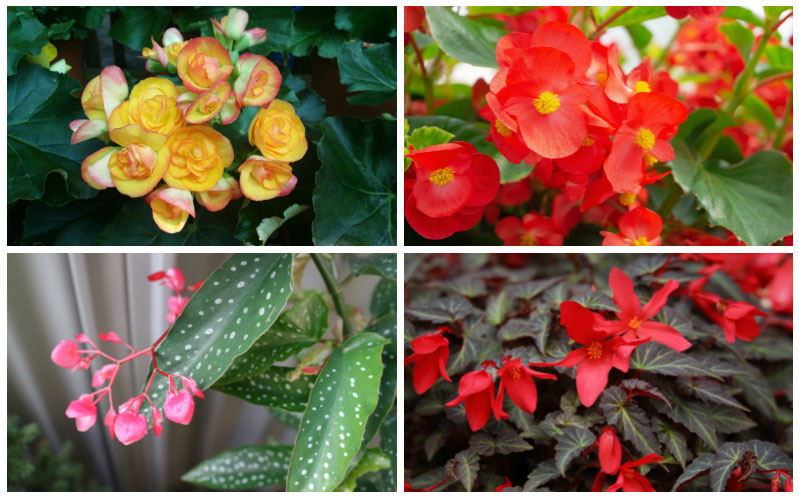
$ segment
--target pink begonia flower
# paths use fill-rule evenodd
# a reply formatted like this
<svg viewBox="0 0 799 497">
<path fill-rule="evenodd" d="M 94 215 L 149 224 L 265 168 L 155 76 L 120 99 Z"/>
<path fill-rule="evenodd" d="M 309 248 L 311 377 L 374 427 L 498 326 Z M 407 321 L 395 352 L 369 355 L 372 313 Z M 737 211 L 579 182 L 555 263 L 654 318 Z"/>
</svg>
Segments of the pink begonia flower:
<svg viewBox="0 0 799 497">
<path fill-rule="evenodd" d="M 168 299 L 168 306 L 170 311 L 167 315 L 167 321 L 171 323 L 175 321 L 185 307 L 189 300 L 189 298 L 185 296 L 170 296 Z"/>
<path fill-rule="evenodd" d="M 188 390 L 183 389 L 177 394 L 172 391 L 168 392 L 166 401 L 164 405 L 164 411 L 166 418 L 173 422 L 186 425 L 190 423 L 194 410 L 194 401 L 192 396 Z"/>
<path fill-rule="evenodd" d="M 163 416 L 160 411 L 161 410 L 156 409 L 152 409 L 153 433 L 158 437 L 160 437 L 162 430 Z"/>
<path fill-rule="evenodd" d="M 107 413 L 104 419 L 104 423 L 108 428 L 111 439 L 113 439 L 115 434 L 114 429 L 114 424 L 116 416 L 116 413 L 112 407 Z"/>
<path fill-rule="evenodd" d="M 153 273 L 148 276 L 148 280 L 153 282 L 163 280 L 161 283 L 176 292 L 181 293 L 185 288 L 185 277 L 182 271 L 177 268 L 170 268 L 170 269 Z"/>
<path fill-rule="evenodd" d="M 95 424 L 97 416 L 97 408 L 92 402 L 92 396 L 88 394 L 84 394 L 79 397 L 79 400 L 75 401 L 71 401 L 66 410 L 66 416 L 69 418 L 75 419 L 78 431 L 85 432 Z"/>
<path fill-rule="evenodd" d="M 183 384 L 185 389 L 192 393 L 194 395 L 200 398 L 205 398 L 202 390 L 197 387 L 196 383 L 193 379 L 186 377 L 181 377 Z"/>
<path fill-rule="evenodd" d="M 107 332 L 109 333 L 104 334 L 102 333 L 98 334 L 98 338 L 101 340 L 116 344 L 120 343 L 121 339 L 119 337 L 115 332 L 111 331 Z"/>
<path fill-rule="evenodd" d="M 84 334 L 80 333 L 81 334 L 73 335 L 74 340 L 78 343 L 89 343 L 90 341 L 88 337 Z"/>
<path fill-rule="evenodd" d="M 118 364 L 109 364 L 104 366 L 99 370 L 94 373 L 92 380 L 92 387 L 95 388 L 101 387 L 102 385 L 114 375 L 119 366 Z"/>
<path fill-rule="evenodd" d="M 54 348 L 51 354 L 51 360 L 57 365 L 63 368 L 73 368 L 79 365 L 81 358 L 79 352 L 78 344 L 76 342 L 69 340 L 63 340 Z"/>
<path fill-rule="evenodd" d="M 114 422 L 114 431 L 118 440 L 125 445 L 129 445 L 143 438 L 147 432 L 147 421 L 144 415 L 129 411 L 125 411 L 116 416 Z"/>
</svg>

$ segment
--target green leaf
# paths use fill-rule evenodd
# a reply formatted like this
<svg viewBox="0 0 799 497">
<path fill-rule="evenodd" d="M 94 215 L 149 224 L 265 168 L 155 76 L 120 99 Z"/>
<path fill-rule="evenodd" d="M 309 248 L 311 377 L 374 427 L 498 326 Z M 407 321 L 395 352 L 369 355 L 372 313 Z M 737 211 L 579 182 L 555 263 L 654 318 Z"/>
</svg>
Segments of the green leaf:
<svg viewBox="0 0 799 497">
<path fill-rule="evenodd" d="M 699 363 L 686 354 L 679 353 L 669 347 L 656 342 L 651 341 L 643 344 L 637 347 L 632 354 L 630 358 L 630 368 L 645 371 L 673 376 L 687 375 L 688 376 L 709 376 L 718 378 Z"/>
<path fill-rule="evenodd" d="M 755 40 L 754 35 L 751 30 L 746 28 L 737 22 L 733 21 L 724 24 L 718 27 L 719 31 L 726 36 L 727 40 L 736 47 L 744 62 L 748 61 Z"/>
<path fill-rule="evenodd" d="M 405 308 L 405 314 L 422 320 L 437 323 L 445 323 L 461 320 L 467 316 L 477 313 L 477 309 L 466 299 L 458 295 L 452 295 L 452 296 L 440 299 L 420 305 Z"/>
<path fill-rule="evenodd" d="M 371 447 L 365 450 L 363 457 L 359 461 L 357 465 L 348 472 L 345 478 L 334 491 L 353 492 L 356 486 L 356 480 L 360 477 L 368 473 L 379 471 L 383 469 L 387 469 L 391 467 L 391 461 L 389 457 L 385 455 L 379 447 Z"/>
<path fill-rule="evenodd" d="M 631 278 L 651 274 L 661 269 L 668 259 L 668 255 L 664 254 L 652 254 L 635 258 L 632 262 L 625 267 L 624 272 Z"/>
<path fill-rule="evenodd" d="M 739 387 L 747 401 L 748 405 L 752 406 L 769 419 L 775 419 L 777 416 L 777 407 L 772 390 L 762 372 L 757 368 L 750 365 L 747 367 L 748 375 L 734 377 L 735 385 Z"/>
<path fill-rule="evenodd" d="M 288 411 L 278 408 L 270 407 L 268 409 L 270 413 L 282 423 L 288 427 L 294 429 L 295 431 L 299 429 L 299 427 L 302 415 L 299 413 Z"/>
<path fill-rule="evenodd" d="M 502 291 L 498 294 L 489 296 L 487 303 L 486 314 L 486 320 L 489 324 L 498 325 L 503 322 L 507 313 L 511 307 L 512 299 L 508 297 L 506 291 Z"/>
<path fill-rule="evenodd" d="M 792 212 L 792 176 L 791 163 L 783 153 L 772 151 L 759 151 L 735 166 L 727 166 L 717 162 L 700 163 L 684 159 L 677 159 L 669 163 L 675 179 L 686 192 L 695 194 L 700 204 L 707 212 L 710 222 L 729 229 L 749 245 L 768 245 L 792 232 L 792 217 L 786 213 Z"/>
<path fill-rule="evenodd" d="M 430 146 L 447 143 L 456 136 L 450 132 L 434 126 L 423 126 L 414 130 L 407 141 L 408 145 L 414 147 L 414 150 L 419 150 Z"/>
<path fill-rule="evenodd" d="M 397 309 L 397 281 L 386 278 L 382 278 L 375 287 L 370 304 L 370 312 L 373 317 L 379 317 L 391 313 L 396 313 Z"/>
<path fill-rule="evenodd" d="M 204 461 L 190 470 L 181 477 L 182 481 L 218 490 L 237 490 L 254 489 L 270 485 L 284 484 L 292 448 L 291 446 L 279 446 L 249 445 L 220 453 Z"/>
<path fill-rule="evenodd" d="M 18 62 L 26 55 L 34 56 L 39 54 L 44 46 L 48 43 L 48 35 L 47 28 L 34 17 L 30 16 L 11 7 L 7 7 L 7 75 L 11 76 L 16 73 Z M 9 94 L 8 104 L 11 108 L 11 98 Z M 31 91 L 37 87 L 30 87 Z"/>
<path fill-rule="evenodd" d="M 145 47 L 151 46 L 151 38 L 160 40 L 169 22 L 172 9 L 171 7 L 136 7 L 128 6 L 119 8 L 119 16 L 109 30 L 109 35 L 116 41 L 135 51 L 140 51 Z"/>
<path fill-rule="evenodd" d="M 481 26 L 476 22 L 458 14 L 448 7 L 429 7 L 425 7 L 427 20 L 433 37 L 441 49 L 449 56 L 461 62 L 473 65 L 493 68 L 497 67 L 495 52 L 496 41 L 505 33 L 498 29 Z"/>
<path fill-rule="evenodd" d="M 328 318 L 328 308 L 321 296 L 314 292 L 293 304 L 291 308 L 282 313 L 270 328 L 261 335 L 246 352 L 235 358 L 229 369 L 215 382 L 214 387 L 238 382 L 266 371 L 273 363 L 283 361 L 318 342 L 327 330 Z"/>
<path fill-rule="evenodd" d="M 778 18 L 781 13 L 792 8 L 789 4 L 788 6 L 764 6 L 763 8 L 765 12 L 767 19 L 771 19 L 774 20 Z"/>
<path fill-rule="evenodd" d="M 529 320 L 521 319 L 511 319 L 503 324 L 497 333 L 497 337 L 499 340 L 504 342 L 511 341 L 524 337 L 533 337 L 536 335 L 533 329 L 531 328 Z"/>
<path fill-rule="evenodd" d="M 737 467 L 746 449 L 745 443 L 729 442 L 720 446 L 714 459 L 710 472 L 711 491 L 718 492 L 725 491 L 727 483 L 733 468 Z"/>
<path fill-rule="evenodd" d="M 264 372 L 236 382 L 229 382 L 222 385 L 215 385 L 214 388 L 224 393 L 236 396 L 250 403 L 271 407 L 275 407 L 294 412 L 302 412 L 305 408 L 313 383 L 313 377 L 302 375 L 291 381 L 290 376 L 295 368 L 275 366 L 269 368 Z"/>
<path fill-rule="evenodd" d="M 579 303 L 585 307 L 592 310 L 602 310 L 618 312 L 618 308 L 610 297 L 601 291 L 592 291 L 584 292 L 575 296 L 571 300 Z"/>
<path fill-rule="evenodd" d="M 364 48 L 363 43 L 355 40 L 344 45 L 337 57 L 341 83 L 348 86 L 348 93 L 361 92 L 347 98 L 348 102 L 355 105 L 379 105 L 385 100 L 396 96 L 396 45 L 392 43 L 384 43 Z"/>
<path fill-rule="evenodd" d="M 624 438 L 632 443 L 640 453 L 644 455 L 658 452 L 659 445 L 650 425 L 648 417 L 644 411 L 633 402 L 627 400 L 627 394 L 622 388 L 614 386 L 607 389 L 602 393 L 599 406 L 609 424 L 619 427 Z"/>
<path fill-rule="evenodd" d="M 479 469 L 479 464 L 480 456 L 470 449 L 466 449 L 457 453 L 454 458 L 449 461 L 446 466 L 446 470 L 449 475 L 461 482 L 461 483 L 467 491 L 471 491 L 476 480 Z"/>
<path fill-rule="evenodd" d="M 248 29 L 257 28 L 266 29 L 267 33 L 266 41 L 249 49 L 248 51 L 263 55 L 267 55 L 272 52 L 285 52 L 291 45 L 294 37 L 295 13 L 291 6 L 272 6 L 268 7 L 260 6 L 258 7 L 247 7 L 246 9 L 249 15 Z M 210 24 L 209 19 L 206 19 L 206 23 Z"/>
<path fill-rule="evenodd" d="M 318 376 L 302 419 L 288 473 L 287 491 L 325 491 L 337 487 L 345 477 L 346 471 L 359 449 L 365 428 L 365 422 L 377 406 L 380 380 L 383 369 L 380 352 L 388 340 L 374 333 L 361 333 L 350 338 L 341 346 L 335 349 Z"/>
<path fill-rule="evenodd" d="M 621 387 L 627 392 L 628 396 L 643 395 L 659 399 L 665 403 L 670 407 L 670 403 L 663 393 L 657 388 L 645 381 L 635 378 L 622 380 Z"/>
<path fill-rule="evenodd" d="M 647 20 L 666 16 L 667 14 L 664 7 L 648 6 L 633 7 L 610 23 L 607 27 L 626 26 L 639 24 Z M 611 7 L 604 13 L 602 18 L 603 22 L 623 7 Z"/>
<path fill-rule="evenodd" d="M 775 131 L 777 126 L 775 117 L 772 110 L 769 106 L 763 99 L 752 93 L 749 93 L 743 100 L 742 105 L 746 115 L 763 125 L 767 130 L 772 132 Z"/>
<path fill-rule="evenodd" d="M 200 389 L 206 390 L 224 375 L 236 357 L 246 352 L 252 345 L 272 324 L 285 304 L 291 289 L 292 254 L 237 254 L 232 256 L 218 269 L 206 279 L 202 287 L 194 294 L 181 314 L 175 321 L 166 337 L 156 349 L 157 364 L 166 372 L 181 374 L 191 377 Z M 156 375 L 149 393 L 156 405 L 164 405 L 168 382 L 163 375 Z M 145 404 L 141 412 L 149 411 L 149 405 Z"/>
<path fill-rule="evenodd" d="M 501 353 L 502 349 L 499 342 L 495 338 L 494 332 L 495 328 L 485 323 L 475 320 L 469 320 L 464 327 L 463 345 L 456 355 L 449 362 L 447 370 L 450 377 L 463 371 L 470 365 L 476 363 L 480 363 L 485 360 Z"/>
<path fill-rule="evenodd" d="M 313 204 L 316 216 L 312 226 L 314 243 L 318 245 L 392 245 L 396 243 L 396 122 L 382 119 L 366 121 L 344 116 L 326 117 L 322 124 L 323 137 L 318 146 L 318 154 L 322 165 L 316 176 L 313 198 Z"/>
<path fill-rule="evenodd" d="M 30 202 L 25 210 L 24 231 L 20 244 L 69 245 L 91 245 L 106 223 L 112 220 L 124 202 L 124 197 L 115 191 L 104 191 L 92 200 L 80 200 L 69 203 L 61 207 L 50 207 L 39 201 Z"/>
<path fill-rule="evenodd" d="M 482 456 L 491 456 L 495 454 L 508 454 L 527 451 L 533 449 L 533 446 L 527 442 L 515 432 L 511 431 L 507 431 L 495 437 L 483 431 L 472 436 L 469 442 L 469 446 L 473 451 Z"/>
<path fill-rule="evenodd" d="M 647 46 L 651 40 L 653 35 L 643 24 L 639 24 L 626 25 L 626 29 L 631 37 L 636 47 L 639 51 L 643 51 Z"/>
<path fill-rule="evenodd" d="M 669 408 L 661 404 L 656 404 L 656 408 L 662 413 L 667 415 L 670 419 L 683 425 L 698 436 L 714 449 L 718 448 L 718 441 L 716 433 L 716 428 L 711 413 L 707 405 L 701 402 L 686 400 L 670 391 L 664 391 L 666 395 L 670 400 L 673 407 Z"/>
<path fill-rule="evenodd" d="M 659 441 L 664 444 L 677 462 L 685 469 L 688 455 L 686 440 L 683 434 L 672 425 L 656 415 L 652 420 L 653 427 Z"/>
<path fill-rule="evenodd" d="M 93 140 L 70 146 L 71 131 L 68 124 L 73 120 L 84 118 L 79 99 L 71 96 L 81 88 L 75 80 L 65 75 L 49 71 L 38 65 L 24 65 L 15 76 L 8 78 L 7 99 L 7 201 L 40 199 L 44 196 L 44 201 L 50 203 L 45 193 L 45 184 L 51 172 L 62 176 L 66 183 L 66 189 L 70 196 L 85 199 L 95 197 L 98 192 L 85 183 L 81 176 L 81 162 L 89 155 L 101 147 L 100 140 Z"/>
<path fill-rule="evenodd" d="M 765 50 L 764 54 L 771 68 L 780 72 L 786 72 L 792 70 L 793 66 L 793 53 L 792 49 L 781 45 L 768 45 Z"/>
<path fill-rule="evenodd" d="M 792 470 L 793 466 L 791 459 L 784 453 L 774 443 L 757 440 L 751 440 L 746 443 L 747 448 L 754 452 L 757 457 L 757 465 L 765 470 L 784 469 Z"/>
<path fill-rule="evenodd" d="M 700 377 L 677 377 L 677 387 L 687 392 L 693 393 L 698 399 L 718 404 L 725 405 L 747 411 L 750 410 L 733 398 L 719 383 Z"/>
<path fill-rule="evenodd" d="M 397 261 L 396 254 L 389 253 L 383 254 L 347 254 L 347 258 L 353 275 L 358 276 L 365 274 L 375 275 L 394 280 L 396 280 L 397 266 Z"/>
<path fill-rule="evenodd" d="M 391 6 L 370 6 L 366 7 L 352 6 L 336 7 L 335 22 L 336 27 L 342 30 L 350 32 L 351 37 L 365 41 L 375 43 L 386 41 L 390 38 L 396 38 L 397 32 L 397 9 Z"/>
<path fill-rule="evenodd" d="M 395 406 L 384 421 L 380 428 L 380 432 L 381 438 L 380 445 L 384 452 L 390 456 L 391 460 L 391 468 L 383 473 L 383 480 L 389 491 L 396 491 L 397 487 L 397 410 Z"/>
<path fill-rule="evenodd" d="M 282 218 L 275 216 L 263 219 L 262 221 L 256 229 L 257 234 L 260 241 L 265 244 L 266 242 L 275 231 L 287 221 L 308 209 L 308 205 L 303 205 L 293 204 L 284 211 Z"/>
<path fill-rule="evenodd" d="M 741 20 L 743 21 L 756 26 L 763 27 L 763 20 L 759 18 L 748 8 L 737 6 L 728 6 L 720 17 L 724 18 Z"/>
<path fill-rule="evenodd" d="M 532 492 L 545 483 L 560 476 L 560 472 L 552 459 L 547 459 L 537 465 L 535 469 L 528 475 L 527 480 L 523 488 L 523 492 Z"/>
<path fill-rule="evenodd" d="M 594 434 L 589 430 L 581 427 L 571 426 L 564 429 L 562 435 L 558 437 L 555 447 L 555 463 L 559 472 L 562 476 L 566 476 L 566 471 L 571 463 L 584 449 L 593 444 L 596 438 Z"/>
<path fill-rule="evenodd" d="M 347 34 L 335 27 L 335 7 L 305 7 L 295 13 L 295 20 L 292 41 L 288 51 L 298 57 L 309 55 L 314 47 L 317 47 L 319 56 L 327 58 L 337 57 L 342 47 L 347 40 Z"/>
<path fill-rule="evenodd" d="M 716 404 L 708 404 L 712 417 L 719 433 L 726 434 L 738 433 L 757 426 L 757 424 L 745 414 L 738 409 Z"/>
<path fill-rule="evenodd" d="M 530 300 L 546 290 L 556 283 L 562 281 L 564 277 L 552 277 L 554 278 L 540 279 L 522 283 L 518 283 L 505 287 L 506 290 L 511 297 L 515 299 Z"/>
<path fill-rule="evenodd" d="M 675 482 L 671 490 L 671 491 L 675 491 L 679 490 L 681 486 L 709 471 L 713 465 L 715 454 L 713 453 L 707 453 L 694 459 L 691 463 Z"/>
</svg>

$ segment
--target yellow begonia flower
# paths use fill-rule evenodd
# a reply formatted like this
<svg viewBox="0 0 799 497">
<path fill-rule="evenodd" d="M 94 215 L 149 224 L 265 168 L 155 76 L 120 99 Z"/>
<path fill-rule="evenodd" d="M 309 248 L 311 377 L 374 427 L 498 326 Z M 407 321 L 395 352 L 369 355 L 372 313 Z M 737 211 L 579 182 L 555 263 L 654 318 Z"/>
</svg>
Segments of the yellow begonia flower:
<svg viewBox="0 0 799 497">
<path fill-rule="evenodd" d="M 291 165 L 286 162 L 274 161 L 258 156 L 250 156 L 239 168 L 240 176 L 239 181 L 242 192 L 247 198 L 257 201 L 262 201 L 289 194 L 295 187 L 297 179 L 292 173 Z"/>
<path fill-rule="evenodd" d="M 112 146 L 102 148 L 85 158 L 81 166 L 81 173 L 84 181 L 94 188 L 100 190 L 115 186 L 111 177 L 110 171 L 108 166 L 111 155 L 120 149 Z"/>
<path fill-rule="evenodd" d="M 279 93 L 282 77 L 277 66 L 263 56 L 249 53 L 245 53 L 240 56 L 236 63 L 236 67 L 238 75 L 233 85 L 238 100 L 242 106 L 263 106 L 272 101 Z"/>
<path fill-rule="evenodd" d="M 169 165 L 171 156 L 170 151 L 166 144 L 167 136 L 150 131 L 137 124 L 132 124 L 119 128 L 110 130 L 110 138 L 116 143 L 124 147 L 111 154 L 108 161 L 108 167 L 113 183 L 120 192 L 131 197 L 139 197 L 147 194 L 154 188 L 163 177 Z"/>
<path fill-rule="evenodd" d="M 182 230 L 186 223 L 189 215 L 195 218 L 195 212 L 191 192 L 183 190 L 162 186 L 149 194 L 145 199 L 152 209 L 154 220 L 160 229 L 168 233 L 176 233 Z"/>
<path fill-rule="evenodd" d="M 230 85 L 225 81 L 220 81 L 207 91 L 200 94 L 189 106 L 185 112 L 185 119 L 188 123 L 195 124 L 202 124 L 210 120 L 220 112 L 228 100 L 231 93 Z"/>
<path fill-rule="evenodd" d="M 219 180 L 222 176 L 224 169 L 232 163 L 234 155 L 233 149 L 228 139 L 210 127 L 201 125 L 182 128 L 172 133 L 167 140 L 167 146 L 171 152 L 171 163 L 164 177 L 165 182 L 174 188 L 184 189 L 192 191 L 205 191 L 211 189 Z"/>
<path fill-rule="evenodd" d="M 225 208 L 231 200 L 239 198 L 243 196 L 238 183 L 230 174 L 225 173 L 215 186 L 204 192 L 196 192 L 195 196 L 197 203 L 203 206 L 211 212 L 216 212 Z"/>
<path fill-rule="evenodd" d="M 226 80 L 234 69 L 228 51 L 215 39 L 211 37 L 199 37 L 189 41 L 178 54 L 177 63 L 177 69 L 178 75 L 188 89 L 198 94 L 208 90 L 218 82 Z"/>
<path fill-rule="evenodd" d="M 166 78 L 151 77 L 138 82 L 131 91 L 129 100 L 123 103 L 112 113 L 108 123 L 111 130 L 132 124 L 137 124 L 152 132 L 168 135 L 176 129 L 183 127 L 185 123 L 182 113 L 177 107 L 176 102 L 178 95 L 178 91 L 174 84 Z"/>
<path fill-rule="evenodd" d="M 279 99 L 274 99 L 267 108 L 261 108 L 249 126 L 249 142 L 258 148 L 264 158 L 271 160 L 290 162 L 296 161 L 303 157 L 308 147 L 303 123 L 296 114 L 292 105 Z"/>
<path fill-rule="evenodd" d="M 81 96 L 81 104 L 88 119 L 81 119 L 72 121 L 69 126 L 73 132 L 70 143 L 74 144 L 98 137 L 106 138 L 108 128 L 107 121 L 115 109 L 128 97 L 128 86 L 124 74 L 118 66 L 110 66 L 103 69 L 102 73 L 88 82 Z"/>
</svg>

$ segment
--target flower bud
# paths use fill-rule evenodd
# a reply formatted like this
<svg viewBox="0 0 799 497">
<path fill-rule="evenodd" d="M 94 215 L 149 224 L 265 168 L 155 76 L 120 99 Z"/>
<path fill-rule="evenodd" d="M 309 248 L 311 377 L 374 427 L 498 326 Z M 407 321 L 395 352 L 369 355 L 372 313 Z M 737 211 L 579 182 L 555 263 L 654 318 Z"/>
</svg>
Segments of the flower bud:
<svg viewBox="0 0 799 497">
<path fill-rule="evenodd" d="M 72 368 L 78 365 L 80 361 L 80 355 L 77 343 L 70 340 L 63 340 L 55 347 L 51 354 L 51 360 L 57 365 L 63 368 Z"/>
<path fill-rule="evenodd" d="M 192 396 L 188 390 L 183 389 L 177 394 L 171 391 L 167 393 L 167 399 L 164 405 L 164 411 L 166 418 L 173 422 L 186 425 L 190 423 L 194 410 L 194 401 Z"/>
<path fill-rule="evenodd" d="M 97 415 L 97 408 L 92 402 L 92 396 L 88 394 L 84 394 L 79 397 L 79 400 L 71 402 L 66 410 L 66 414 L 68 418 L 72 418 L 76 420 L 76 424 L 78 431 L 85 432 L 95 424 Z"/>
<path fill-rule="evenodd" d="M 118 440 L 125 445 L 129 445 L 143 438 L 147 432 L 147 422 L 145 416 L 131 411 L 125 411 L 117 415 L 114 420 L 114 432 Z"/>
</svg>

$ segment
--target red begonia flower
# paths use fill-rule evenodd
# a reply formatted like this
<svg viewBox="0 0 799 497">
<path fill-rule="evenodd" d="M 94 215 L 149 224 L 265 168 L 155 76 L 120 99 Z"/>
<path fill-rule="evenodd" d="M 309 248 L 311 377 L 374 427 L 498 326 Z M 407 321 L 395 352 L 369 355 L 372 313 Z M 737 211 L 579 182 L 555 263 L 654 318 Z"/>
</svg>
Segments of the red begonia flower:
<svg viewBox="0 0 799 497">
<path fill-rule="evenodd" d="M 627 118 L 614 136 L 612 147 L 604 168 L 607 177 L 616 192 L 621 193 L 628 192 L 637 193 L 644 179 L 645 166 L 674 159 L 674 150 L 668 142 L 676 132 L 677 126 L 687 118 L 688 110 L 685 105 L 673 98 L 661 93 L 638 93 L 630 100 L 627 110 Z"/>
<path fill-rule="evenodd" d="M 449 356 L 448 339 L 443 336 L 444 332 L 450 330 L 445 327 L 439 327 L 435 333 L 428 333 L 415 338 L 411 341 L 411 346 L 414 353 L 405 359 L 406 366 L 414 362 L 416 363 L 413 370 L 413 383 L 415 391 L 419 394 L 426 392 L 437 381 L 439 377 L 443 377 L 446 381 L 451 382 L 446 370 L 446 364 Z"/>
<path fill-rule="evenodd" d="M 768 315 L 754 306 L 745 302 L 722 299 L 719 295 L 698 292 L 691 295 L 693 300 L 707 316 L 723 329 L 727 342 L 732 343 L 737 339 L 750 342 L 760 334 L 760 329 L 755 317 Z"/>
<path fill-rule="evenodd" d="M 409 33 L 421 28 L 425 18 L 425 10 L 423 6 L 404 6 L 404 32 Z"/>
<path fill-rule="evenodd" d="M 555 375 L 535 371 L 523 365 L 520 358 L 503 357 L 503 366 L 496 372 L 500 379 L 500 383 L 493 406 L 494 414 L 497 419 L 508 418 L 508 414 L 503 411 L 504 394 L 506 390 L 510 398 L 520 409 L 531 414 L 535 411 L 537 403 L 537 391 L 533 378 L 557 380 Z"/>
<path fill-rule="evenodd" d="M 551 6 L 549 7 L 541 7 L 531 11 L 518 15 L 508 17 L 503 27 L 508 31 L 517 32 L 534 33 L 539 26 L 548 21 L 556 21 L 567 22 L 571 11 L 571 7 L 565 6 Z"/>
<path fill-rule="evenodd" d="M 792 265 L 793 257 L 789 256 L 779 267 L 775 273 L 773 278 L 769 285 L 768 294 L 772 310 L 778 313 L 793 314 L 793 272 Z"/>
<path fill-rule="evenodd" d="M 647 464 L 662 461 L 662 457 L 653 453 L 637 460 L 625 463 L 620 466 L 618 476 L 616 482 L 608 487 L 605 491 L 612 492 L 616 491 L 620 489 L 625 492 L 634 492 L 639 491 L 653 492 L 655 491 L 647 478 L 640 473 L 635 468 Z"/>
<path fill-rule="evenodd" d="M 509 478 L 508 477 L 504 477 L 505 482 L 497 486 L 494 490 L 494 492 L 502 492 L 506 488 L 513 486 L 513 485 Z"/>
<path fill-rule="evenodd" d="M 406 155 L 413 160 L 415 179 L 408 179 L 407 173 L 405 186 L 406 192 L 405 210 L 406 218 L 413 229 L 426 238 L 439 239 L 447 237 L 458 231 L 468 229 L 479 221 L 487 204 L 493 200 L 497 193 L 500 181 L 499 169 L 492 157 L 477 152 L 474 146 L 466 142 L 453 142 L 424 148 Z"/>
<path fill-rule="evenodd" d="M 529 164 L 535 164 L 541 158 L 529 149 L 519 133 L 503 123 L 488 104 L 479 110 L 479 115 L 488 121 L 490 125 L 489 135 L 486 140 L 493 143 L 499 152 L 509 161 L 515 164 L 521 163 L 523 161 Z M 513 125 L 514 128 L 518 129 L 517 125 Z M 506 116 L 506 120 L 512 118 Z"/>
<path fill-rule="evenodd" d="M 483 364 L 483 370 L 469 372 L 462 376 L 459 383 L 458 396 L 445 404 L 448 407 L 453 407 L 463 402 L 470 427 L 472 431 L 478 431 L 487 423 L 492 411 L 492 406 L 494 399 L 494 378 L 484 370 L 490 365 L 488 361 Z"/>
<path fill-rule="evenodd" d="M 618 223 L 620 231 L 618 234 L 605 231 L 599 233 L 604 237 L 602 245 L 605 246 L 661 246 L 662 240 L 660 235 L 662 230 L 662 220 L 657 213 L 644 207 L 640 206 L 622 215 Z"/>
<path fill-rule="evenodd" d="M 616 313 L 619 321 L 601 321 L 596 323 L 597 329 L 616 334 L 623 334 L 627 340 L 648 338 L 681 352 L 689 348 L 692 344 L 677 331 L 671 326 L 651 319 L 665 306 L 668 296 L 680 286 L 676 281 L 670 280 L 652 296 L 651 300 L 645 304 L 642 309 L 638 296 L 634 292 L 634 282 L 623 272 L 615 267 L 610 271 L 609 284 L 613 292 L 613 299 L 620 311 Z"/>
<path fill-rule="evenodd" d="M 609 427 L 603 427 L 598 443 L 599 458 L 600 466 L 603 472 L 611 475 L 616 474 L 620 467 L 622 454 L 621 445 L 617 436 L 615 428 Z"/>
<path fill-rule="evenodd" d="M 667 6 L 665 8 L 668 15 L 677 19 L 682 19 L 689 15 L 698 21 L 710 21 L 720 17 L 725 10 L 727 6 L 720 6 L 716 7 L 710 6 L 701 6 L 697 7 L 693 6 Z"/>
<path fill-rule="evenodd" d="M 516 245 L 527 246 L 542 245 L 546 246 L 559 245 L 563 245 L 563 236 L 557 229 L 552 220 L 537 213 L 529 213 L 524 215 L 521 220 L 515 217 L 506 217 L 500 220 L 495 227 L 495 231 L 498 237 L 504 241 L 504 245 L 509 246 Z"/>
<path fill-rule="evenodd" d="M 601 316 L 587 309 L 577 302 L 567 301 L 560 304 L 561 322 L 566 328 L 567 333 L 572 340 L 586 346 L 572 351 L 563 359 L 554 363 L 530 363 L 530 366 L 551 366 L 572 367 L 577 365 L 577 373 L 576 380 L 578 395 L 584 406 L 591 407 L 607 384 L 609 372 L 613 366 L 625 373 L 629 368 L 629 357 L 636 346 L 649 340 L 648 338 L 629 342 L 620 337 L 611 337 L 607 332 L 599 330 L 598 323 L 605 321 Z"/>
</svg>

